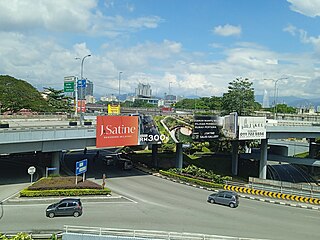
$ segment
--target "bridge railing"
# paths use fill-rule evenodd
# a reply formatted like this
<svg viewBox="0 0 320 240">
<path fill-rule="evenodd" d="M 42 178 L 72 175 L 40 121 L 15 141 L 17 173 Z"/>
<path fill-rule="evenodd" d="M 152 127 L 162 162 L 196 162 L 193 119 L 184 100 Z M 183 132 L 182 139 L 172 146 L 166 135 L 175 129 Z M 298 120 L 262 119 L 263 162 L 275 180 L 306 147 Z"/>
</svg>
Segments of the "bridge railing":
<svg viewBox="0 0 320 240">
<path fill-rule="evenodd" d="M 161 240 L 159 239 L 174 240 L 254 240 L 251 238 L 246 238 L 223 236 L 215 235 L 211 235 L 192 233 L 165 232 L 165 231 L 140 230 L 126 229 L 105 228 L 99 227 L 74 226 L 73 226 L 66 225 L 68 226 L 64 226 L 64 231 L 66 235 L 71 234 L 85 234 L 88 240 L 88 235 L 103 236 L 108 236 L 115 237 L 111 239 L 119 239 L 117 240 L 124 239 L 154 239 Z M 66 240 L 73 240 L 72 236 L 69 239 L 67 236 Z M 98 239 L 95 236 L 94 239 Z M 256 240 L 260 239 L 254 238 Z"/>
</svg>

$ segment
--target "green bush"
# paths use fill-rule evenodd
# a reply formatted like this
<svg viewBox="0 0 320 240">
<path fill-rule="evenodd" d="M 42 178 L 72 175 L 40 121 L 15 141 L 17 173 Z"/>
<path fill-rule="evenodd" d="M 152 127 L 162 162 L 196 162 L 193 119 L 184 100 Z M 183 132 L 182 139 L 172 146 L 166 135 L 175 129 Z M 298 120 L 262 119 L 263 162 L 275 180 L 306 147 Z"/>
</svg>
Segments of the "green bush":
<svg viewBox="0 0 320 240">
<path fill-rule="evenodd" d="M 224 184 L 225 181 L 229 181 L 233 179 L 232 178 L 228 176 L 221 176 L 217 174 L 210 170 L 211 171 L 206 171 L 205 169 L 197 167 L 198 166 L 193 165 L 189 165 L 188 167 L 182 169 L 178 169 L 174 168 L 173 169 L 169 169 L 169 172 L 182 175 L 193 178 L 193 177 L 203 181 L 208 181 L 219 184 Z"/>
<path fill-rule="evenodd" d="M 25 189 L 21 191 L 20 192 L 20 197 L 37 197 L 56 196 L 73 196 L 92 195 L 107 195 L 111 193 L 110 189 L 104 188 L 106 189 L 66 189 L 46 190 L 31 190 Z"/>
<path fill-rule="evenodd" d="M 210 188 L 223 188 L 224 184 L 215 183 L 202 180 L 201 180 L 194 178 L 188 177 L 175 173 L 167 171 L 160 170 L 159 172 L 163 175 L 166 176 L 181 180 L 181 181 L 185 181 L 185 182 L 197 184 L 197 185 Z"/>
<path fill-rule="evenodd" d="M 5 235 L 0 233 L 0 240 L 33 240 L 32 236 L 26 233 L 21 232 L 19 233 L 18 233 L 10 238 Z"/>
</svg>

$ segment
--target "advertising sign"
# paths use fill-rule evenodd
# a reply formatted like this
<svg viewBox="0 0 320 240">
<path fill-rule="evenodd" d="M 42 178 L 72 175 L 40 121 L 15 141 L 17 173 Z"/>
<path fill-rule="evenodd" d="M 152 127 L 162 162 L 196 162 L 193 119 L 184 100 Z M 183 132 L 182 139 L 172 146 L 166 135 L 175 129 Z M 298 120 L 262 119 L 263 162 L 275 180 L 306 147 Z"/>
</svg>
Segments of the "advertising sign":
<svg viewBox="0 0 320 240">
<path fill-rule="evenodd" d="M 83 160 L 76 162 L 76 175 L 78 175 L 86 172 L 87 170 L 87 159 L 83 159 Z"/>
<path fill-rule="evenodd" d="M 120 113 L 120 104 L 118 105 L 114 105 L 108 104 L 108 115 L 119 115 Z"/>
<path fill-rule="evenodd" d="M 223 126 L 222 130 L 224 137 L 234 139 L 238 138 L 237 137 L 238 121 L 238 117 L 237 112 L 232 113 L 228 114 L 230 115 L 224 116 Z"/>
<path fill-rule="evenodd" d="M 86 112 L 86 100 L 78 100 L 77 109 L 78 114 L 80 112 Z"/>
<path fill-rule="evenodd" d="M 139 144 L 139 120 L 138 116 L 97 116 L 96 133 L 96 148 L 108 147 L 131 146 Z"/>
<path fill-rule="evenodd" d="M 266 118 L 264 117 L 241 117 L 243 116 L 239 117 L 238 116 L 239 134 L 238 139 L 241 140 L 265 139 L 266 139 Z"/>
<path fill-rule="evenodd" d="M 222 125 L 221 118 L 222 117 L 214 116 L 194 116 L 194 126 L 192 135 L 192 139 L 195 141 L 208 141 L 217 140 L 220 136 L 219 132 L 220 132 L 219 128 L 217 127 Z"/>
<path fill-rule="evenodd" d="M 160 134 L 158 127 L 152 116 L 144 115 L 139 115 L 140 121 L 140 130 L 139 145 L 156 144 L 160 144 L 168 140 L 165 134 Z"/>
</svg>

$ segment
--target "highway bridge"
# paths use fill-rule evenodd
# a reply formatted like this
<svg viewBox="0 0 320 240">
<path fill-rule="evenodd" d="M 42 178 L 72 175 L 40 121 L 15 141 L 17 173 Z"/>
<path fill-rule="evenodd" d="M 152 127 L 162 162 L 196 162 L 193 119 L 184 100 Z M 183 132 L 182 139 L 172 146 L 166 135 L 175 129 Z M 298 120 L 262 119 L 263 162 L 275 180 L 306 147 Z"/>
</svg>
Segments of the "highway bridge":
<svg viewBox="0 0 320 240">
<path fill-rule="evenodd" d="M 69 126 L 68 121 L 64 120 L 57 121 L 49 120 L 47 121 L 23 121 L 13 127 L 0 129 L 0 154 L 4 155 L 14 153 L 35 152 L 47 152 L 52 153 L 52 162 L 54 166 L 58 166 L 61 153 L 65 150 L 74 149 L 83 149 L 86 147 L 96 147 L 96 131 L 95 124 L 87 126 Z M 273 160 L 274 155 L 268 156 L 268 141 L 274 139 L 301 138 L 309 139 L 310 146 L 315 139 L 320 137 L 320 126 L 272 126 L 267 126 L 267 138 L 261 141 L 261 151 L 259 155 L 252 155 L 251 158 L 257 158 L 260 162 L 260 178 L 266 178 L 267 167 L 267 160 Z M 294 159 L 295 163 L 301 163 L 305 165 L 316 166 L 320 166 L 320 162 L 314 159 Z M 237 175 L 238 163 L 238 152 L 234 150 L 233 155 L 232 170 L 234 175 Z M 294 160 L 286 156 L 275 156 L 275 161 L 291 162 Z M 239 141 L 233 141 L 233 149 L 237 149 Z M 181 162 L 179 165 L 182 166 Z"/>
</svg>

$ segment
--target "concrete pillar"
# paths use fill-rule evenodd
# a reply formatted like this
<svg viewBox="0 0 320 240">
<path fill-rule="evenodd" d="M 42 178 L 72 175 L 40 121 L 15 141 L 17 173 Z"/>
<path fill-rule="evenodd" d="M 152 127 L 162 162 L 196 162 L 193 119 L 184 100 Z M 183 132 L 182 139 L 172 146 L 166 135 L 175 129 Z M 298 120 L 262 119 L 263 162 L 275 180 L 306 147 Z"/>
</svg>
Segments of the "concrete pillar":
<svg viewBox="0 0 320 240">
<path fill-rule="evenodd" d="M 152 155 L 153 167 L 158 168 L 158 157 L 157 159 L 158 149 L 159 145 L 157 144 L 152 144 Z"/>
<path fill-rule="evenodd" d="M 232 174 L 235 176 L 239 175 L 238 174 L 238 153 L 239 141 L 235 140 L 236 141 L 231 141 L 232 147 Z"/>
<path fill-rule="evenodd" d="M 57 169 L 48 173 L 50 174 L 59 174 L 60 172 L 60 161 L 62 154 L 62 152 L 54 152 L 53 151 L 52 156 L 51 166 L 48 167 L 56 168 Z"/>
<path fill-rule="evenodd" d="M 261 142 L 261 148 L 260 146 L 261 151 L 259 167 L 259 178 L 264 179 L 266 179 L 267 171 L 267 153 L 268 143 L 268 139 L 262 139 Z"/>
<path fill-rule="evenodd" d="M 182 169 L 183 165 L 183 154 L 182 143 L 176 143 L 176 168 L 181 169 Z"/>
<path fill-rule="evenodd" d="M 315 138 L 310 138 L 308 139 L 309 141 L 309 158 L 314 158 L 316 154 L 316 145 L 314 144 L 315 142 Z"/>
</svg>

